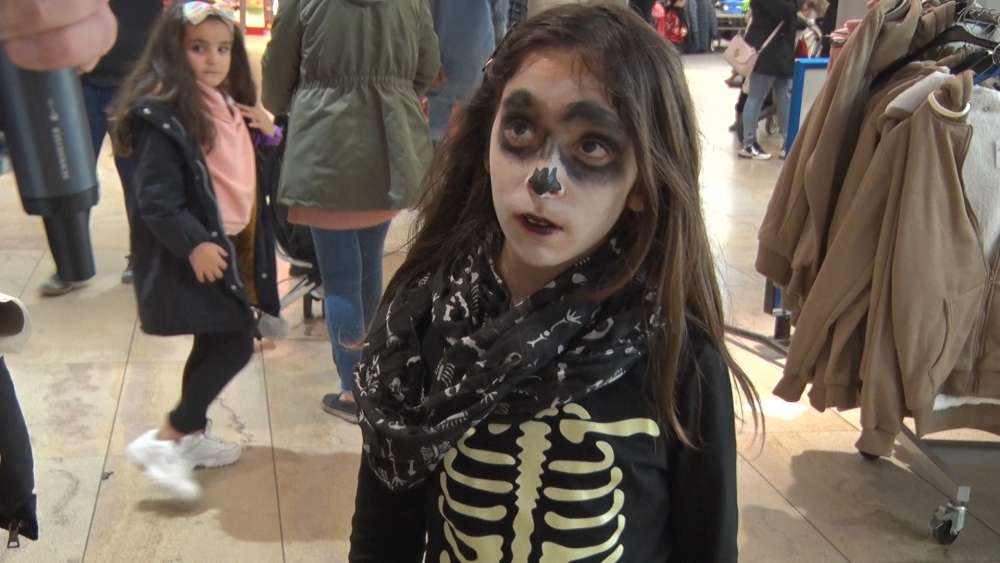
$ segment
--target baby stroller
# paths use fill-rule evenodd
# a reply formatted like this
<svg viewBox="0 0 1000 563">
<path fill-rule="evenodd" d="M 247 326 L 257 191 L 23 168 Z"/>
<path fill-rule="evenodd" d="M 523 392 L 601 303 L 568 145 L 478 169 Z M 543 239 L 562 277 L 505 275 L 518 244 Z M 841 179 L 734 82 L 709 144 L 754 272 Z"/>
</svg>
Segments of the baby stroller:
<svg viewBox="0 0 1000 563">
<path fill-rule="evenodd" d="M 322 282 L 317 264 L 316 254 L 311 233 L 309 228 L 293 224 L 288 221 L 288 208 L 278 202 L 278 191 L 280 175 L 283 163 L 285 144 L 288 137 L 287 127 L 288 117 L 278 117 L 274 120 L 286 133 L 281 143 L 260 160 L 260 187 L 266 191 L 268 204 L 265 212 L 269 214 L 274 227 L 276 255 L 290 264 L 290 279 L 296 280 L 296 284 L 281 301 L 282 310 L 302 298 L 304 319 L 314 319 L 313 303 L 323 300 Z"/>
<path fill-rule="evenodd" d="M 777 119 L 776 108 L 773 95 L 767 97 L 764 101 L 758 122 L 764 121 L 766 133 L 772 135 L 779 133 L 779 124 Z M 746 100 L 746 93 L 741 91 L 740 98 L 736 106 L 736 116 L 734 122 L 729 127 L 729 131 L 733 132 L 742 143 L 744 130 L 742 115 L 742 110 Z"/>
</svg>

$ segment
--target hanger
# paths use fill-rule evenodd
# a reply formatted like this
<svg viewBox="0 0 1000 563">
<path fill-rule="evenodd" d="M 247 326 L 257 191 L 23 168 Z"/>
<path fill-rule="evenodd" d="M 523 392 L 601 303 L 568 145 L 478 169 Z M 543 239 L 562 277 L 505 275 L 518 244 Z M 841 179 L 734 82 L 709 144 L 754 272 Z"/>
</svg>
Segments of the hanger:
<svg viewBox="0 0 1000 563">
<path fill-rule="evenodd" d="M 962 111 L 956 112 L 943 107 L 937 99 L 934 92 L 930 92 L 927 99 L 930 106 L 934 111 L 946 117 L 957 119 L 965 117 L 971 110 L 971 102 L 967 102 Z"/>
<path fill-rule="evenodd" d="M 901 69 L 912 62 L 922 59 L 923 55 L 932 50 L 953 43 L 965 43 L 982 47 L 992 52 L 996 51 L 999 44 L 973 34 L 959 24 L 949 28 L 937 36 L 927 44 L 913 53 L 900 59 L 878 74 L 872 84 L 873 88 L 879 85 Z"/>
<path fill-rule="evenodd" d="M 975 85 L 979 85 L 988 80 L 1000 76 L 1000 47 L 992 52 L 992 65 L 984 72 L 977 75 L 973 81 Z"/>
<path fill-rule="evenodd" d="M 957 75 L 968 70 L 972 70 L 977 75 L 987 71 L 992 65 L 992 54 L 984 50 L 976 50 L 964 58 L 961 62 L 951 67 L 950 72 L 953 75 Z"/>
</svg>

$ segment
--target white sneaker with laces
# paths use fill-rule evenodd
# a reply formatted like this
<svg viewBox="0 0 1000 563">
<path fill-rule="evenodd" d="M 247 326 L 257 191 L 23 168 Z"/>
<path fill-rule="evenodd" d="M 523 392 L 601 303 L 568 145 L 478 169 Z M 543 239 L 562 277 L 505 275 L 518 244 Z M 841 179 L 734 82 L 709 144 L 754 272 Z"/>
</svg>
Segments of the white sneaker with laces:
<svg viewBox="0 0 1000 563">
<path fill-rule="evenodd" d="M 212 422 L 209 418 L 203 434 L 191 434 L 181 439 L 180 444 L 182 453 L 194 468 L 216 468 L 231 465 L 241 458 L 241 446 L 234 442 L 227 442 L 217 437 L 212 434 Z"/>
<path fill-rule="evenodd" d="M 193 477 L 193 468 L 189 460 L 184 457 L 181 445 L 169 440 L 157 440 L 158 430 L 154 429 L 142 435 L 127 446 L 125 452 L 127 458 L 135 464 L 143 468 L 146 476 L 181 499 L 187 501 L 194 501 L 200 497 L 201 489 Z"/>
<path fill-rule="evenodd" d="M 755 142 L 751 145 L 745 146 L 737 153 L 740 158 L 746 158 L 756 160 L 768 160 L 772 158 L 772 155 L 763 151 L 759 144 Z"/>
</svg>

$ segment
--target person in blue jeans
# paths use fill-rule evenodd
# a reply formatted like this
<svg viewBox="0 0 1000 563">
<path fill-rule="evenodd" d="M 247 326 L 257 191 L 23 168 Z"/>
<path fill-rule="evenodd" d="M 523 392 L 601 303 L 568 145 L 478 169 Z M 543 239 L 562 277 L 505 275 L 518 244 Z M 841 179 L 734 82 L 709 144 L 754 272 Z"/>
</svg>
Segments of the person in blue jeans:
<svg viewBox="0 0 1000 563">
<path fill-rule="evenodd" d="M 110 0 L 110 7 L 118 22 L 118 33 L 114 46 L 98 63 L 94 69 L 81 76 L 82 89 L 95 157 L 99 157 L 108 128 L 106 110 L 116 98 L 119 89 L 125 78 L 142 53 L 154 22 L 162 12 L 163 0 Z M 114 160 L 123 189 L 126 205 L 126 214 L 131 224 L 131 202 L 133 198 L 134 168 L 130 159 L 116 156 Z M 56 273 L 43 284 L 41 291 L 44 296 L 59 296 L 83 287 L 86 283 L 65 281 Z M 130 261 L 121 275 L 121 283 L 132 283 L 132 271 Z"/>
<path fill-rule="evenodd" d="M 439 40 L 442 70 L 441 86 L 427 93 L 431 135 L 436 143 L 440 143 L 448 133 L 454 106 L 465 104 L 479 84 L 485 63 L 506 30 L 509 7 L 509 0 L 429 0 L 433 11 L 435 31 Z"/>
<path fill-rule="evenodd" d="M 773 156 L 761 147 L 757 139 L 758 120 L 766 97 L 773 89 L 779 127 L 782 137 L 781 159 L 785 156 L 786 149 L 784 145 L 788 128 L 791 90 L 795 56 L 795 34 L 798 27 L 798 13 L 805 0 L 750 0 L 751 23 L 745 37 L 746 42 L 760 50 L 756 64 L 749 78 L 748 98 L 743 110 L 743 145 L 738 153 L 738 157 L 759 160 L 768 160 Z"/>
<path fill-rule="evenodd" d="M 433 154 L 432 141 L 420 100 L 442 67 L 431 10 L 427 0 L 339 0 L 323 2 L 308 0 L 282 0 L 274 21 L 270 42 L 262 59 L 263 105 L 275 115 L 289 115 L 284 164 L 279 181 L 278 202 L 289 207 L 288 222 L 310 227 L 325 294 L 324 308 L 338 379 L 336 392 L 325 394 L 320 403 L 324 411 L 352 423 L 359 422 L 351 383 L 361 352 L 358 345 L 371 325 L 381 294 L 383 249 L 392 217 L 417 202 L 418 188 Z"/>
<path fill-rule="evenodd" d="M 337 230 L 311 227 L 321 277 L 323 281 L 325 318 L 333 349 L 334 362 L 339 375 L 342 390 L 350 390 L 354 371 L 361 357 L 361 348 L 357 345 L 364 337 L 371 326 L 382 296 L 383 284 L 383 262 L 384 248 L 391 220 L 371 227 L 346 230 Z M 357 422 L 352 415 L 353 406 L 335 402 L 346 398 L 330 396 L 322 401 L 324 410 L 352 422 Z M 348 407 L 346 416 L 341 407 Z"/>
</svg>

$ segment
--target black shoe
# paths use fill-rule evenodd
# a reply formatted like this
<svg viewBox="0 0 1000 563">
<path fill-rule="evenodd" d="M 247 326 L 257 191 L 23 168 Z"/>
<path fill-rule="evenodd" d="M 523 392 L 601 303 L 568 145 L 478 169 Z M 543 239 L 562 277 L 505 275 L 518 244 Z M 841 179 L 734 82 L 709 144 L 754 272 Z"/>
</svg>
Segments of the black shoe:
<svg viewBox="0 0 1000 563">
<path fill-rule="evenodd" d="M 324 396 L 322 400 L 322 407 L 324 411 L 337 417 L 354 424 L 358 424 L 357 404 L 353 401 L 346 401 L 341 398 L 342 393 L 332 393 Z"/>
</svg>

